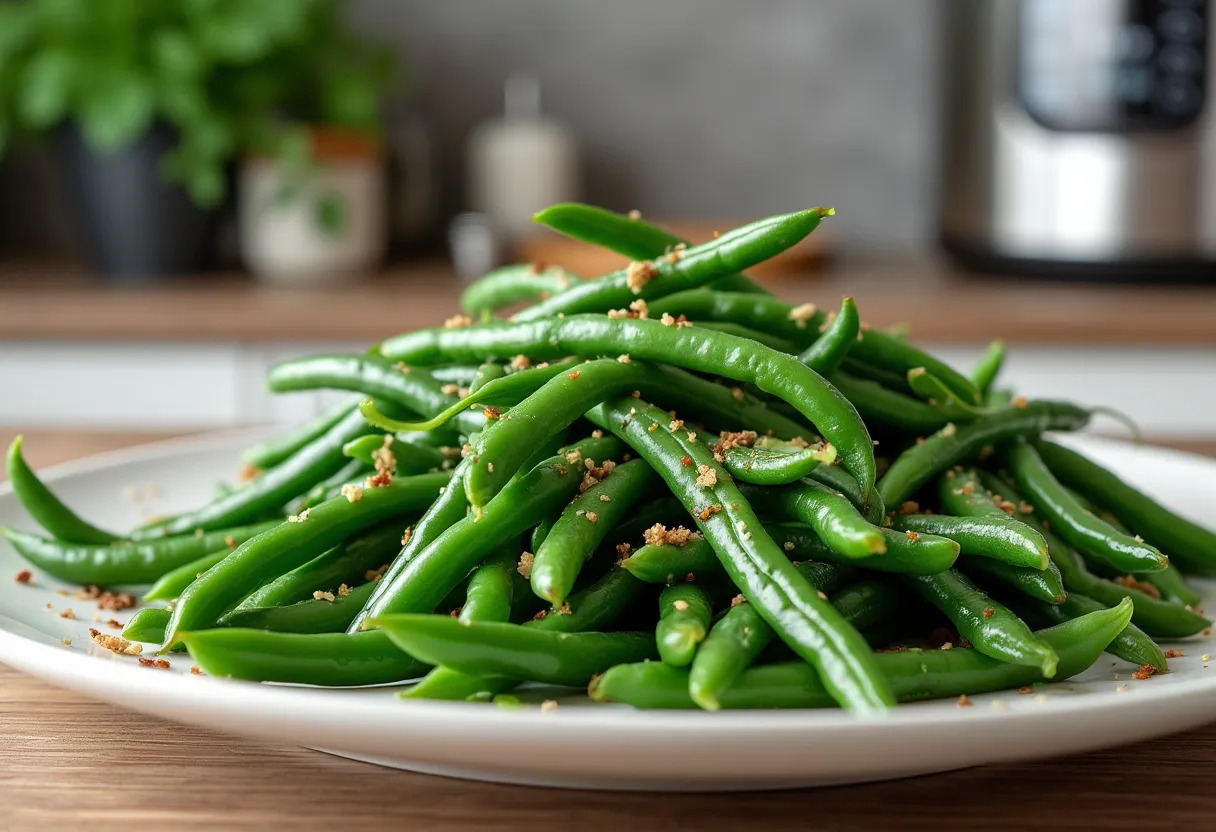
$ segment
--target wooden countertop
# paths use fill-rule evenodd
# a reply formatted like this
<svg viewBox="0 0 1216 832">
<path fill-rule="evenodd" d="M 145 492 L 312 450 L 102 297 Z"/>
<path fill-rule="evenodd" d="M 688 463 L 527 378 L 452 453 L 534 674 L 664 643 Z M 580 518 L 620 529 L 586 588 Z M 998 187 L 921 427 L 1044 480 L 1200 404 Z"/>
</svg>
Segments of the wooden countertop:
<svg viewBox="0 0 1216 832">
<path fill-rule="evenodd" d="M 688 829 L 734 828 L 1017 829 L 1042 826 L 1056 830 L 1204 829 L 1213 824 L 1212 781 L 1216 774 L 1216 725 L 1136 745 L 1062 759 L 995 766 L 869 785 L 771 793 L 672 795 L 563 791 L 468 782 L 379 768 L 299 748 L 273 746 L 133 714 L 59 690 L 0 665 L 0 814 L 5 828 L 26 830 L 167 828 L 176 830 L 351 829 L 415 828 L 544 830 L 641 828 Z M 32 465 L 40 466 L 149 440 L 156 436 L 26 430 Z M 1216 456 L 1216 442 L 1179 446 Z M 0 432 L 0 445 L 16 432 Z"/>
<path fill-rule="evenodd" d="M 335 289 L 268 288 L 239 275 L 220 274 L 178 279 L 147 287 L 111 287 L 77 271 L 40 264 L 0 264 L 0 339 L 247 341 L 340 340 L 370 342 L 407 329 L 436 324 L 455 312 L 460 286 L 444 263 L 435 262 L 393 267 L 382 274 Z M 1134 286 L 1066 283 L 963 276 L 939 261 L 840 262 L 829 270 L 802 278 L 784 278 L 769 285 L 780 297 L 835 307 L 844 294 L 855 296 L 868 323 L 879 328 L 908 323 L 917 340 L 940 343 L 982 343 L 998 337 L 1017 343 L 1135 343 L 1216 345 L 1216 281 L 1207 286 Z"/>
</svg>

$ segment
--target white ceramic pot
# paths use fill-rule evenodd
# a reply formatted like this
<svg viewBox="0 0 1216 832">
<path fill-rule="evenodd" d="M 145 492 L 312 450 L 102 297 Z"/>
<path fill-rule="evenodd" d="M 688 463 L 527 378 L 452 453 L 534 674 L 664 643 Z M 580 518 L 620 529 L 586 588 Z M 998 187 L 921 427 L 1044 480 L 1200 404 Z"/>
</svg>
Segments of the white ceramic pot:
<svg viewBox="0 0 1216 832">
<path fill-rule="evenodd" d="M 377 269 L 384 255 L 387 242 L 385 168 L 379 153 L 318 159 L 316 168 L 301 181 L 291 182 L 279 161 L 263 158 L 249 158 L 241 165 L 239 188 L 239 222 L 240 248 L 243 262 L 259 279 L 282 284 L 323 284 L 349 280 Z"/>
</svg>

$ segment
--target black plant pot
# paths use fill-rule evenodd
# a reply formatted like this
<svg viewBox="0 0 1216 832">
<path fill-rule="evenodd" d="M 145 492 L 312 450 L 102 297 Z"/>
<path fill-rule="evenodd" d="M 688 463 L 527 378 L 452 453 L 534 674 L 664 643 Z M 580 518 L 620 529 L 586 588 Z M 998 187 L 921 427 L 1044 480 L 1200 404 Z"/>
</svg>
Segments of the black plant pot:
<svg viewBox="0 0 1216 832">
<path fill-rule="evenodd" d="M 79 235 L 95 271 L 123 282 L 145 282 L 159 277 L 199 272 L 206 263 L 215 213 L 198 209 L 181 186 L 164 182 L 159 173 L 160 158 L 177 143 L 173 131 L 161 125 L 155 126 L 140 139 L 113 152 L 102 153 L 92 149 L 77 126 L 68 123 L 57 134 L 57 148 L 64 179 L 65 192 L 74 212 Z"/>
</svg>

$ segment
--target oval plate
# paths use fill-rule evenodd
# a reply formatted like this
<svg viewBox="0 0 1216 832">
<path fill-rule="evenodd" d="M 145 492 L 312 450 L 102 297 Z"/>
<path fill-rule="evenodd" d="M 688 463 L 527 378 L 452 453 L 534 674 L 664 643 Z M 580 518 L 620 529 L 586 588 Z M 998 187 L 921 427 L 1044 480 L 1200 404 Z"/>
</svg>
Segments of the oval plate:
<svg viewBox="0 0 1216 832">
<path fill-rule="evenodd" d="M 1172 673 L 1140 682 L 1130 678 L 1131 667 L 1106 655 L 1082 676 L 1019 696 L 1015 691 L 976 696 L 968 709 L 949 701 L 902 705 L 882 719 L 857 719 L 838 711 L 702 712 L 643 712 L 620 706 L 594 705 L 581 696 L 561 696 L 557 711 L 463 703 L 400 701 L 391 687 L 335 690 L 256 684 L 191 675 L 188 657 L 171 655 L 169 672 L 140 667 L 134 658 L 107 653 L 89 640 L 95 606 L 71 597 L 75 589 L 37 573 L 33 585 L 7 584 L 0 596 L 0 661 L 51 683 L 123 707 L 169 719 L 417 771 L 511 783 L 602 789 L 703 790 L 781 788 L 883 779 L 985 764 L 1078 752 L 1160 736 L 1216 719 L 1216 669 L 1208 670 L 1201 656 L 1210 648 L 1203 638 L 1180 644 L 1187 656 L 1171 661 Z M 120 529 L 145 519 L 131 496 L 154 497 L 157 512 L 179 511 L 207 499 L 215 482 L 232 476 L 240 449 L 266 432 L 245 432 L 169 441 L 60 466 L 46 473 L 62 496 L 87 518 Z M 1066 440 L 1191 518 L 1211 523 L 1216 461 L 1170 451 L 1082 437 Z M 31 527 L 6 485 L 0 493 L 0 524 Z M 9 546 L 0 544 L 0 575 L 12 575 L 25 566 Z M 1216 583 L 1200 582 L 1210 609 Z M 63 619 L 57 613 L 71 607 L 77 618 Z M 100 612 L 101 620 L 130 615 Z"/>
</svg>

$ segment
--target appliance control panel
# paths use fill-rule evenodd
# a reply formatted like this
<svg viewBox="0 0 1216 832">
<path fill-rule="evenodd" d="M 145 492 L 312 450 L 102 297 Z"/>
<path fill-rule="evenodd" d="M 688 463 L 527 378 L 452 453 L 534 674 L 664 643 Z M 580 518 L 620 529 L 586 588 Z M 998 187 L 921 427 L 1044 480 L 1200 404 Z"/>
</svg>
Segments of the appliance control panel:
<svg viewBox="0 0 1216 832">
<path fill-rule="evenodd" d="M 1192 124 L 1202 113 L 1205 105 L 1211 18 L 1208 0 L 1021 0 L 1016 71 L 1018 98 L 1031 116 L 1048 128 L 1071 131 L 1110 132 L 1174 129 Z"/>
</svg>

